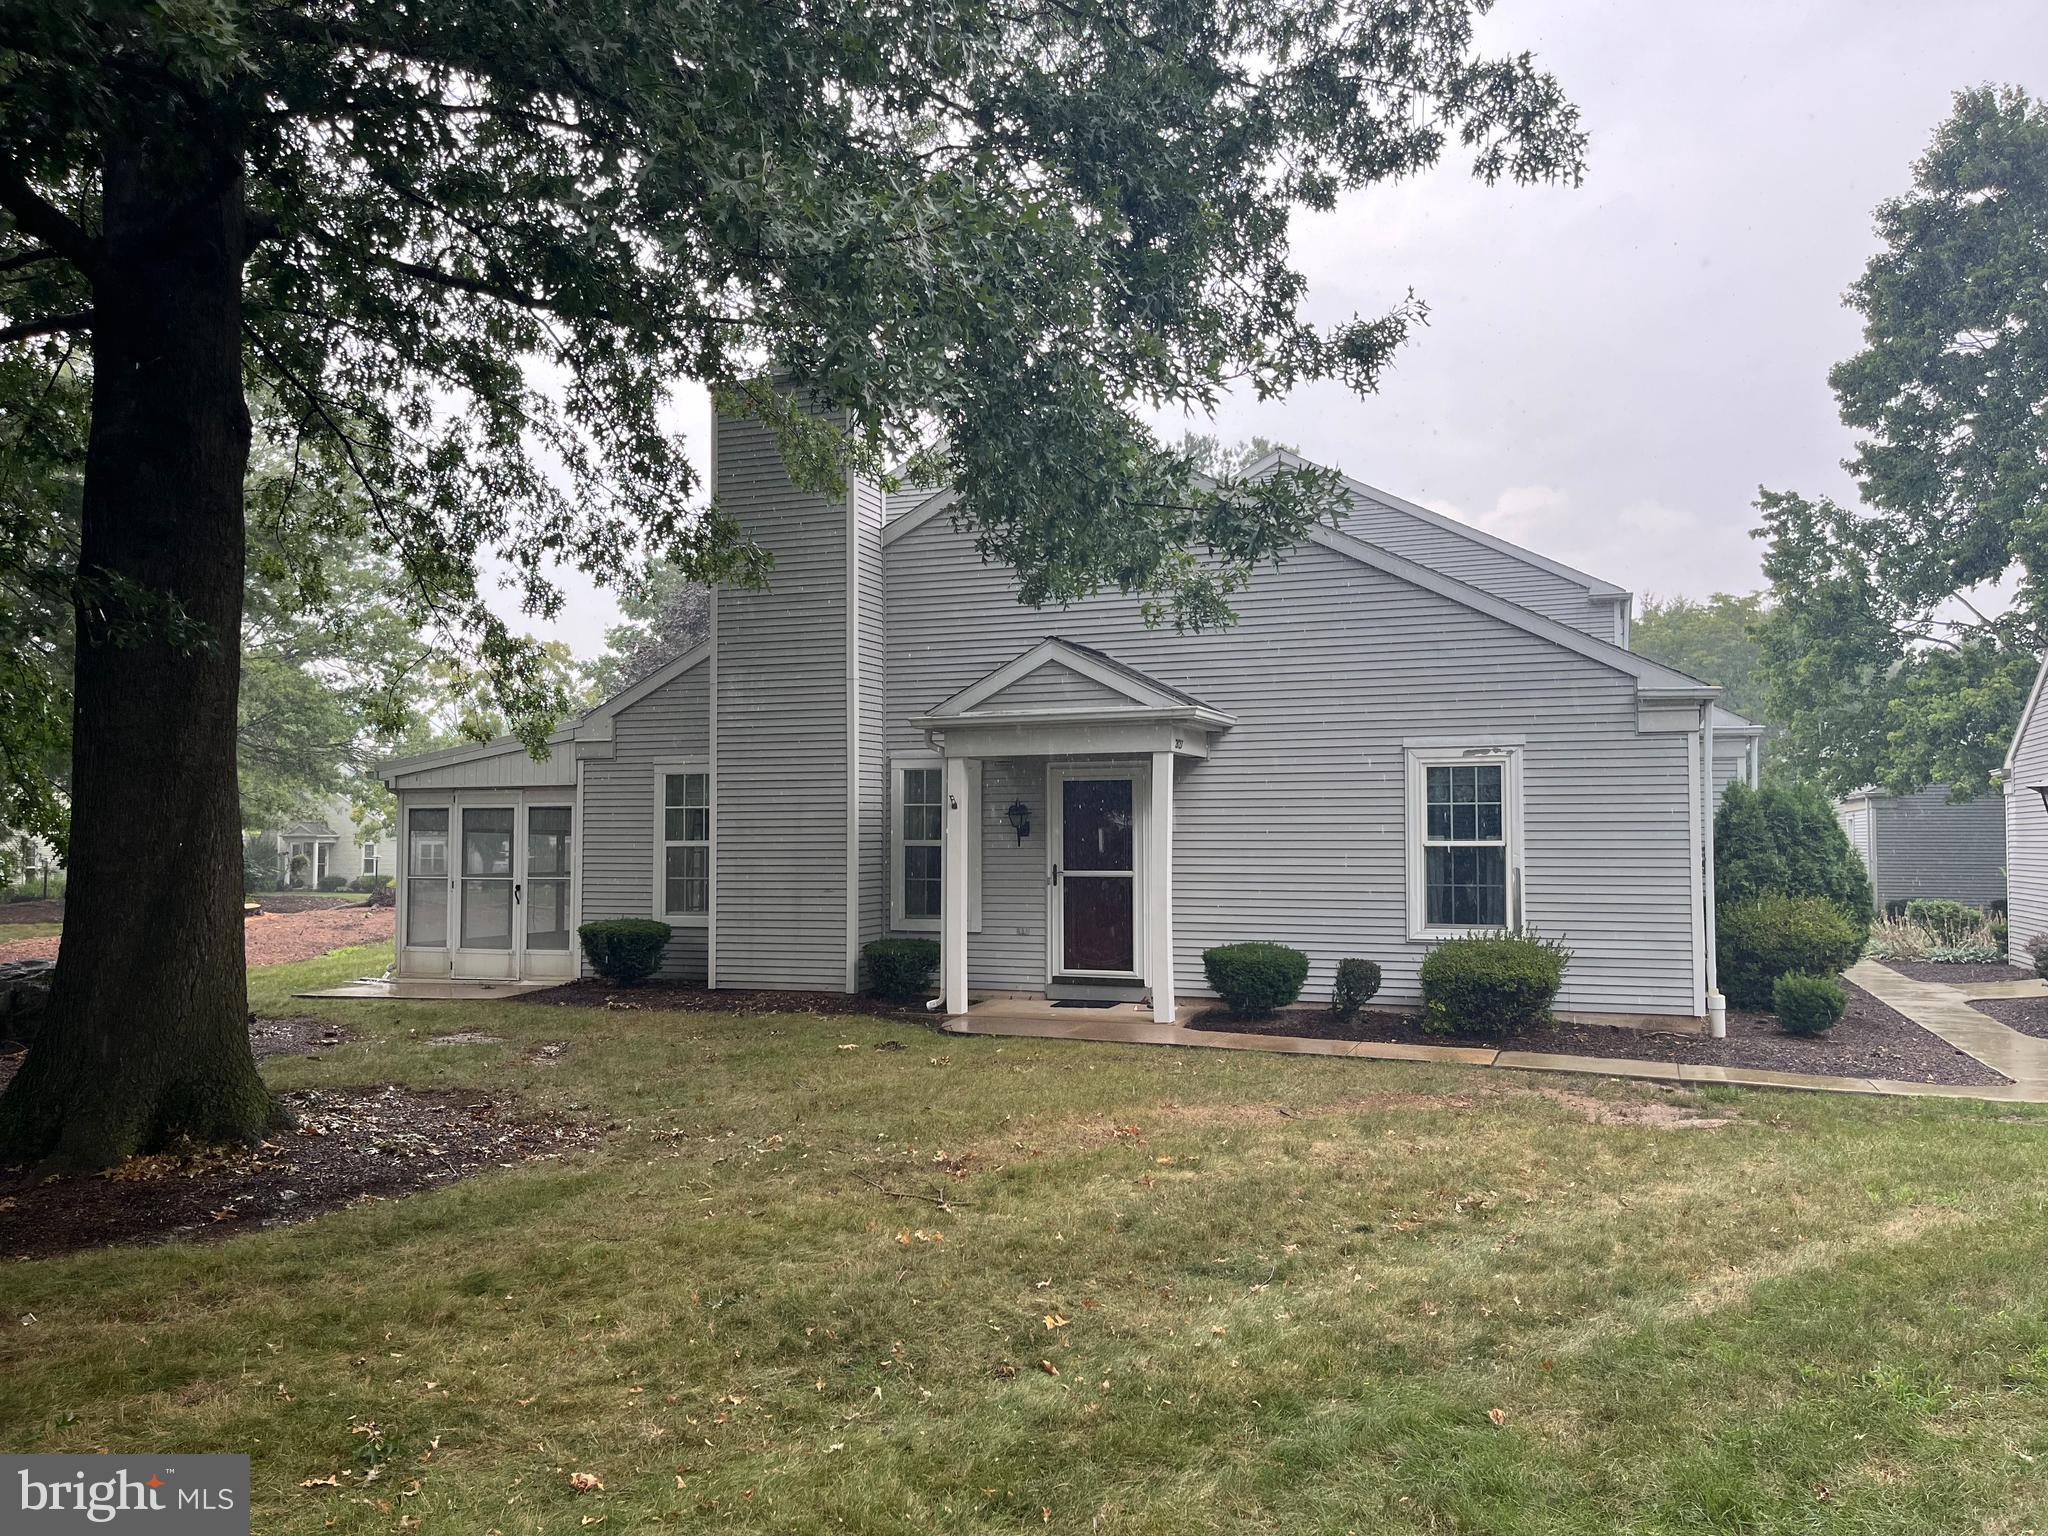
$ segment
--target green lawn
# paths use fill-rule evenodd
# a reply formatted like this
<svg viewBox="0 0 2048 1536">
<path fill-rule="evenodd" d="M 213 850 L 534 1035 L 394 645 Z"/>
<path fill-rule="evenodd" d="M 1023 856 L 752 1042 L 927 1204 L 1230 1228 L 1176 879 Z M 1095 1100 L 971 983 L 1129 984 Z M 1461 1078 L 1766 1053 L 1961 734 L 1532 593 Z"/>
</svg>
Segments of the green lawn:
<svg viewBox="0 0 2048 1536">
<path fill-rule="evenodd" d="M 462 1004 L 335 1004 L 360 1043 L 269 1068 L 280 1086 L 382 1082 L 476 1085 L 620 1127 L 603 1151 L 214 1245 L 108 1252 L 0 1269 L 0 1442 L 12 1450 L 249 1450 L 259 1531 L 543 1532 L 652 1529 L 1149 1532 L 2025 1532 L 2048 1504 L 2048 1113 L 1963 1103 L 1717 1091 L 1694 1100 L 1612 1083 L 1396 1064 L 945 1037 L 902 1023 Z M 293 984 L 357 975 L 382 957 L 366 949 L 253 975 L 257 1007 L 276 1009 Z M 1734 1117 L 1718 1130 L 1587 1122 L 1584 1102 L 1545 1092 Z M 505 1035 L 502 1045 L 430 1046 L 425 1037 L 457 1028 Z M 558 1065 L 528 1064 L 528 1045 L 572 1041 Z M 596 1473 L 603 1490 L 574 1493 L 571 1472 Z"/>
<path fill-rule="evenodd" d="M 0 923 L 0 945 L 18 941 L 58 934 L 62 931 L 61 923 L 52 922 Z"/>
</svg>

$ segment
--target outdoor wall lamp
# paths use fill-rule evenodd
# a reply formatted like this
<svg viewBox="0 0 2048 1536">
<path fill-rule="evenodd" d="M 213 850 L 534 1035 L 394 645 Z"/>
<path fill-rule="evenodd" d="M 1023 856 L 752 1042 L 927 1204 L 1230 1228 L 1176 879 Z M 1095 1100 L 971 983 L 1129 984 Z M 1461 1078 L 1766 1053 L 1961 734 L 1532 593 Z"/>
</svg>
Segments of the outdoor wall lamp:
<svg viewBox="0 0 2048 1536">
<path fill-rule="evenodd" d="M 1029 834 L 1031 829 L 1029 808 L 1021 801 L 1015 801 L 1010 804 L 1005 813 L 1006 819 L 1016 832 L 1019 845 Z M 2044 787 L 2044 804 L 2048 804 L 2048 787 Z"/>
<path fill-rule="evenodd" d="M 2030 787 L 2043 798 L 2044 809 L 2048 809 L 2048 784 L 2038 784 Z"/>
</svg>

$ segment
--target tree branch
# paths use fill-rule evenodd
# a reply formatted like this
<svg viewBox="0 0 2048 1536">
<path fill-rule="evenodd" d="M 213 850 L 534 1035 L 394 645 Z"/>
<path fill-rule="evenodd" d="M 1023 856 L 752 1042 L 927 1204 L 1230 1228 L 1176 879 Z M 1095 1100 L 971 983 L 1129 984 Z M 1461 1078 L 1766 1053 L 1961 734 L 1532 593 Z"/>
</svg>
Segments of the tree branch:
<svg viewBox="0 0 2048 1536">
<path fill-rule="evenodd" d="M 47 335 L 64 334 L 91 329 L 93 317 L 91 310 L 21 322 L 0 328 L 0 345 Z"/>
<path fill-rule="evenodd" d="M 13 217 L 17 226 L 91 275 L 100 265 L 100 244 L 66 214 L 36 191 L 11 158 L 0 157 L 0 208 L 5 208 Z"/>
</svg>

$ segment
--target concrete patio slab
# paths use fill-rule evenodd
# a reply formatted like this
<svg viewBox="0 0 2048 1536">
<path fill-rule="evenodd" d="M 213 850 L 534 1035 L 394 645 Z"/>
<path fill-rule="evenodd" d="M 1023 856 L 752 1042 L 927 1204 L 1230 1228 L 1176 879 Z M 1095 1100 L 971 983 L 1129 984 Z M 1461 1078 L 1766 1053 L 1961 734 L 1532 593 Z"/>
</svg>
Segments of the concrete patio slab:
<svg viewBox="0 0 2048 1536">
<path fill-rule="evenodd" d="M 545 990 L 560 985 L 558 981 L 500 982 L 457 980 L 395 980 L 380 978 L 360 978 L 354 982 L 333 987 L 293 993 L 294 997 L 316 999 L 429 1000 L 433 1001 L 498 1000 L 524 993 Z"/>
</svg>

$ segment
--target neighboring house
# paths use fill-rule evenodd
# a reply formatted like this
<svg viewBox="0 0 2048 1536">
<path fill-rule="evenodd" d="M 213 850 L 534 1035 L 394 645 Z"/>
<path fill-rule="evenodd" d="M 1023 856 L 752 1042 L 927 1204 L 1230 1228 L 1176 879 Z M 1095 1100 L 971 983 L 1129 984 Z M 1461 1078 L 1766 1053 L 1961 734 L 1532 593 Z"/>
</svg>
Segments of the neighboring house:
<svg viewBox="0 0 2048 1536">
<path fill-rule="evenodd" d="M 2044 661 L 2024 706 L 1998 778 L 2004 790 L 2004 825 L 2009 945 L 2008 957 L 2013 964 L 2032 967 L 2027 944 L 2048 932 L 2048 791 L 2048 710 L 2043 703 L 2044 687 L 2048 687 L 2048 661 Z"/>
<path fill-rule="evenodd" d="M 1575 953 L 1558 1006 L 1569 1015 L 1692 1021 L 1706 1016 L 1711 974 L 1711 815 L 1718 787 L 1756 774 L 1756 728 L 1713 705 L 1718 689 L 1628 652 L 1627 591 L 1355 481 L 1342 527 L 1320 529 L 1236 596 L 1237 626 L 1205 635 L 1145 626 L 1138 599 L 1108 594 L 1046 612 L 1018 604 L 1011 572 L 985 565 L 950 516 L 952 492 L 888 497 L 866 483 L 831 501 L 794 489 L 765 428 L 727 418 L 713 429 L 717 502 L 776 557 L 768 589 L 717 593 L 710 640 L 557 731 L 538 762 L 510 739 L 387 763 L 405 840 L 397 969 L 402 976 L 553 977 L 576 974 L 578 922 L 650 914 L 674 926 L 664 973 L 721 987 L 855 991 L 861 945 L 888 934 L 939 938 L 944 1008 L 958 1014 L 974 992 L 1150 999 L 1156 1017 L 1171 1018 L 1176 998 L 1207 994 L 1201 951 L 1227 941 L 1272 938 L 1310 953 L 1309 997 L 1327 996 L 1337 960 L 1362 955 L 1382 964 L 1386 1003 L 1415 1003 L 1421 959 L 1442 937 L 1524 924 L 1564 939 Z"/>
<path fill-rule="evenodd" d="M 2006 900 L 2005 850 L 2007 809 L 2000 794 L 1987 794 L 1968 801 L 1951 801 L 1948 787 L 1938 786 L 1900 797 L 1872 787 L 1836 800 L 1835 815 L 1870 874 L 1877 910 L 1894 911 L 1914 899 L 1941 898 L 1984 907 Z"/>
<path fill-rule="evenodd" d="M 395 876 L 397 841 L 393 833 L 358 825 L 349 800 L 336 796 L 309 809 L 308 813 L 275 832 L 279 850 L 279 888 L 318 889 L 322 881 L 335 877 L 350 881 L 367 876 Z"/>
</svg>

